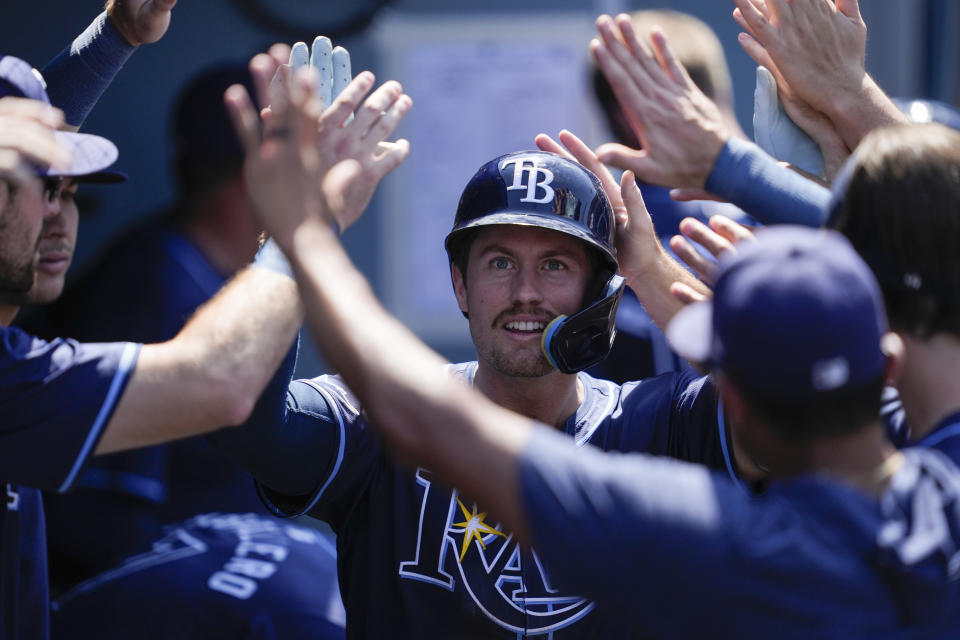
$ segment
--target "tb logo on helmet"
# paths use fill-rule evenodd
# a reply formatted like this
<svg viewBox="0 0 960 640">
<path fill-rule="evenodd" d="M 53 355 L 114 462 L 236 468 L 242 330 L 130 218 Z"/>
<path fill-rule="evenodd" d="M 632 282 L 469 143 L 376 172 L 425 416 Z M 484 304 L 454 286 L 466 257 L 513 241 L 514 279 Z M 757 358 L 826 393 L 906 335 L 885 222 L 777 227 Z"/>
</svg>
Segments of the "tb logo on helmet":
<svg viewBox="0 0 960 640">
<path fill-rule="evenodd" d="M 550 169 L 540 166 L 536 157 L 532 156 L 515 156 L 504 159 L 497 168 L 501 170 L 512 164 L 514 168 L 512 184 L 507 187 L 507 191 L 523 189 L 527 191 L 526 196 L 521 198 L 520 202 L 531 202 L 541 204 L 552 201 L 555 194 L 554 189 L 549 185 L 553 182 L 554 174 Z M 540 199 L 536 197 L 538 188 L 542 188 L 544 193 Z M 528 181 L 524 185 L 523 178 L 528 175 Z M 544 180 L 539 180 L 542 175 Z"/>
</svg>

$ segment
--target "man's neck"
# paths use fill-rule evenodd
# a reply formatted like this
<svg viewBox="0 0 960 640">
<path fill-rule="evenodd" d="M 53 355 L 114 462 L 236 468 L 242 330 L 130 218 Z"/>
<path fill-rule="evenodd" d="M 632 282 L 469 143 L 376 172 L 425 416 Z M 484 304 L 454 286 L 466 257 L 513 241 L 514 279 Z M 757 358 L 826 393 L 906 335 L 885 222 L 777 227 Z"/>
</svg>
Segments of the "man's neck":
<svg viewBox="0 0 960 640">
<path fill-rule="evenodd" d="M 20 308 L 20 306 L 0 303 L 0 326 L 5 327 L 10 326 L 15 318 Z"/>
<path fill-rule="evenodd" d="M 885 431 L 878 422 L 859 430 L 855 433 L 833 438 L 821 438 L 810 445 L 810 470 L 814 473 L 829 476 L 869 494 L 878 495 L 887 485 L 890 478 L 902 462 L 901 455 L 889 441 Z"/>
<path fill-rule="evenodd" d="M 576 375 L 569 375 L 556 372 L 538 378 L 522 378 L 502 375 L 492 370 L 481 361 L 478 366 L 474 381 L 475 386 L 489 398 L 501 406 L 538 421 L 562 430 L 570 417 L 575 414 L 585 396 L 585 392 Z"/>
<path fill-rule="evenodd" d="M 903 336 L 906 352 L 904 367 L 898 386 L 911 431 L 911 439 L 916 442 L 934 429 L 944 418 L 960 409 L 960 338 L 942 334 L 938 334 L 926 340 L 907 335 Z"/>
</svg>

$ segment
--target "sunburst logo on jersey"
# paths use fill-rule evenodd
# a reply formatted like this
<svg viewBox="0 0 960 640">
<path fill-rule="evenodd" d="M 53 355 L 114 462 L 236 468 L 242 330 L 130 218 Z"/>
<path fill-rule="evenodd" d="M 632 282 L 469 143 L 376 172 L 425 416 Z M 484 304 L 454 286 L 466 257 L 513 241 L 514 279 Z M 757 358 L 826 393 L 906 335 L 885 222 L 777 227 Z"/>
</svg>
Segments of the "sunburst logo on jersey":
<svg viewBox="0 0 960 640">
<path fill-rule="evenodd" d="M 487 534 L 493 534 L 506 537 L 504 533 L 487 525 L 484 521 L 487 515 L 486 512 L 477 513 L 476 506 L 474 506 L 472 512 L 467 509 L 458 497 L 457 502 L 466 520 L 462 522 L 453 524 L 452 527 L 460 527 L 464 534 L 460 558 L 461 562 L 464 558 L 467 550 L 472 540 L 476 539 L 484 550 L 486 548 L 483 540 L 483 536 Z"/>
</svg>

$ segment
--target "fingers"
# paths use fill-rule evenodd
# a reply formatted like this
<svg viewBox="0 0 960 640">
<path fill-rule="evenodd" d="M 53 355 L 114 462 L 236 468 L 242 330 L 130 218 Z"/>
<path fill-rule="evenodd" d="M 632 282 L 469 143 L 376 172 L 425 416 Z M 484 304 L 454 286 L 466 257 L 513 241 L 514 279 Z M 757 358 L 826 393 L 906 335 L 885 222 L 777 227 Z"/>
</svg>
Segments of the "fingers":
<svg viewBox="0 0 960 640">
<path fill-rule="evenodd" d="M 738 42 L 751 59 L 759 65 L 765 67 L 773 73 L 779 74 L 775 63 L 764 46 L 752 36 L 746 33 L 740 33 L 738 36 Z"/>
<path fill-rule="evenodd" d="M 606 143 L 597 147 L 596 154 L 601 163 L 623 169 L 629 169 L 646 182 L 656 183 L 656 179 L 652 179 L 652 170 L 656 168 L 651 163 L 645 150 L 633 149 L 618 143 Z"/>
<path fill-rule="evenodd" d="M 684 237 L 702 246 L 712 255 L 717 258 L 724 252 L 733 250 L 733 245 L 731 241 L 713 229 L 705 225 L 698 220 L 691 218 L 684 218 L 679 225 L 680 230 Z"/>
<path fill-rule="evenodd" d="M 381 85 L 365 100 L 360 108 L 356 111 L 354 119 L 349 126 L 361 132 L 360 137 L 367 137 L 373 126 L 398 99 L 403 93 L 402 86 L 398 82 L 391 80 Z"/>
<path fill-rule="evenodd" d="M 57 129 L 64 124 L 64 114 L 60 109 L 35 100 L 16 97 L 2 97 L 0 101 L 0 116 L 8 115 L 31 119 L 53 129 Z"/>
<path fill-rule="evenodd" d="M 702 255 L 688 239 L 681 235 L 675 235 L 669 240 L 670 247 L 678 258 L 690 268 L 700 279 L 709 284 L 713 283 L 716 270 L 716 265 L 713 261 Z"/>
<path fill-rule="evenodd" d="M 294 70 L 307 66 L 309 64 L 310 56 L 309 49 L 305 42 L 296 42 L 291 49 L 289 59 L 289 67 Z"/>
<path fill-rule="evenodd" d="M 614 23 L 619 32 L 617 39 L 623 42 L 627 47 L 634 60 L 639 63 L 645 73 L 650 77 L 662 82 L 663 78 L 663 71 L 647 42 L 636 33 L 631 17 L 627 14 L 618 14 Z"/>
<path fill-rule="evenodd" d="M 377 173 L 377 181 L 401 164 L 407 158 L 410 148 L 409 140 L 401 139 L 394 142 L 380 142 L 377 147 L 377 154 L 375 157 L 375 166 Z"/>
<path fill-rule="evenodd" d="M 374 84 L 375 78 L 371 72 L 365 71 L 357 75 L 334 100 L 332 105 L 326 110 L 321 118 L 321 126 L 327 128 L 341 127 L 353 113 L 360 104 L 366 94 L 370 91 Z"/>
<path fill-rule="evenodd" d="M 633 172 L 629 171 L 625 171 L 621 177 L 620 184 L 620 193 L 630 221 L 637 220 L 641 218 L 649 220 L 649 214 L 647 210 L 640 190 L 636 182 L 636 178 Z"/>
<path fill-rule="evenodd" d="M 683 304 L 689 304 L 706 301 L 710 299 L 710 297 L 695 290 L 685 283 L 679 282 L 674 282 L 670 288 L 670 293 Z"/>
<path fill-rule="evenodd" d="M 332 94 L 334 98 L 342 92 L 350 82 L 352 77 L 351 60 L 349 52 L 341 46 L 338 46 L 333 49 L 332 56 L 333 78 L 333 85 Z"/>
<path fill-rule="evenodd" d="M 669 191 L 671 199 L 678 202 L 695 201 L 708 201 L 725 202 L 727 201 L 703 189 L 691 188 L 676 188 Z"/>
<path fill-rule="evenodd" d="M 317 71 L 318 78 L 316 87 L 317 95 L 324 109 L 332 104 L 334 95 L 333 90 L 333 75 L 332 44 L 329 38 L 325 36 L 318 36 L 314 39 L 311 50 L 309 65 Z"/>
<path fill-rule="evenodd" d="M 657 27 L 651 30 L 650 37 L 658 60 L 662 68 L 678 83 L 693 86 L 694 84 L 690 78 L 687 71 L 678 59 L 669 44 L 668 38 L 660 28 Z"/>
<path fill-rule="evenodd" d="M 859 6 L 858 0 L 836 0 L 836 8 L 843 14 L 848 17 L 862 22 L 862 18 Z"/>
<path fill-rule="evenodd" d="M 364 137 L 365 146 L 370 153 L 375 150 L 378 144 L 393 134 L 399 123 L 412 107 L 413 101 L 407 94 L 401 94 L 394 101 L 380 116 L 374 123 Z"/>
<path fill-rule="evenodd" d="M 765 14 L 761 12 L 751 0 L 733 0 L 736 6 L 735 19 L 751 34 L 762 42 L 766 40 L 769 35 L 769 22 Z"/>
<path fill-rule="evenodd" d="M 715 215 L 710 218 L 709 223 L 710 228 L 717 233 L 733 244 L 743 241 L 748 241 L 755 242 L 756 238 L 751 230 L 727 217 L 722 215 Z"/>
<path fill-rule="evenodd" d="M 257 116 L 255 109 L 245 87 L 239 84 L 230 86 L 225 93 L 224 100 L 233 123 L 234 128 L 247 156 L 256 155 L 260 142 L 260 134 Z"/>
<path fill-rule="evenodd" d="M 291 78 L 281 70 L 281 65 L 271 54 L 259 54 L 250 60 L 249 68 L 258 102 L 262 105 L 270 105 L 275 115 L 285 113 L 288 96 L 287 86 Z"/>
<path fill-rule="evenodd" d="M 536 136 L 535 143 L 540 150 L 557 154 L 565 157 L 571 160 L 576 160 L 565 147 L 554 140 L 547 134 L 541 133 Z"/>
</svg>

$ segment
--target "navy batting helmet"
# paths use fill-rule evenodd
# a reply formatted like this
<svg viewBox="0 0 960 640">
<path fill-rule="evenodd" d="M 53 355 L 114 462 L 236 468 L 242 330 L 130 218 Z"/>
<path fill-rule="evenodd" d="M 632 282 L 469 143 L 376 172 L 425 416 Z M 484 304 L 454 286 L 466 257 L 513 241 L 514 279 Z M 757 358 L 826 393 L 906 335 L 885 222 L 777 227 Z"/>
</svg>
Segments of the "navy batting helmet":
<svg viewBox="0 0 960 640">
<path fill-rule="evenodd" d="M 581 165 L 557 154 L 541 151 L 522 151 L 501 156 L 484 164 L 466 186 L 459 202 L 453 228 L 446 238 L 445 245 L 451 262 L 459 264 L 458 258 L 469 246 L 468 240 L 478 228 L 490 225 L 521 225 L 542 227 L 570 235 L 584 242 L 599 255 L 602 266 L 594 289 L 599 293 L 587 302 L 584 309 L 570 316 L 557 316 L 544 331 L 541 346 L 548 360 L 563 373 L 574 373 L 599 362 L 609 353 L 615 334 L 614 324 L 616 312 L 624 289 L 624 279 L 616 274 L 618 267 L 614 251 L 615 224 L 611 205 L 598 178 Z"/>
</svg>

